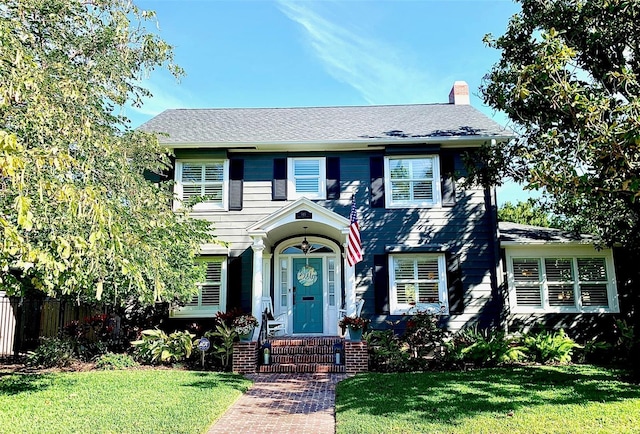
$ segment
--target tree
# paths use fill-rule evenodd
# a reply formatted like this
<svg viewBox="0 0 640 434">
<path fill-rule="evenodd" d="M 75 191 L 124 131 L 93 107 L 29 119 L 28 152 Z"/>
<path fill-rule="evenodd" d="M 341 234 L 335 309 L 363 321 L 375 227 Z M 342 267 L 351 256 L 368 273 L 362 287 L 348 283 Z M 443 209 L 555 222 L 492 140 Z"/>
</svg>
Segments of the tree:
<svg viewBox="0 0 640 434">
<path fill-rule="evenodd" d="M 555 214 L 579 217 L 582 229 L 597 235 L 607 244 L 620 243 L 632 247 L 640 246 L 640 84 L 640 2 L 627 0 L 521 0 L 523 10 L 511 18 L 505 34 L 496 39 L 489 35 L 484 38 L 490 46 L 501 50 L 501 59 L 485 77 L 481 90 L 486 104 L 507 114 L 520 134 L 517 140 L 485 150 L 488 164 L 484 181 L 489 182 L 508 176 L 530 187 L 543 189 L 553 201 Z"/>
<path fill-rule="evenodd" d="M 166 67 L 178 77 L 182 71 L 172 63 L 172 48 L 144 27 L 154 17 L 153 13 L 140 10 L 125 0 L 8 0 L 0 8 L 0 201 L 0 288 L 11 295 L 20 295 L 33 288 L 54 297 L 71 295 L 80 300 L 120 303 L 133 298 L 146 303 L 162 300 L 186 300 L 193 295 L 196 281 L 202 281 L 202 269 L 193 265 L 201 243 L 212 239 L 208 223 L 171 210 L 172 193 L 168 183 L 151 184 L 142 177 L 145 171 L 161 174 L 170 164 L 169 155 L 159 147 L 157 138 L 131 129 L 126 118 L 117 114 L 128 101 L 139 106 L 148 92 L 138 84 L 153 68 Z"/>
<path fill-rule="evenodd" d="M 499 221 L 514 222 L 514 223 L 544 227 L 563 228 L 562 219 L 549 213 L 544 206 L 540 204 L 538 200 L 530 198 L 525 202 L 520 201 L 515 204 L 508 202 L 504 203 L 498 210 L 498 217 Z"/>
<path fill-rule="evenodd" d="M 481 90 L 485 103 L 508 114 L 520 136 L 509 143 L 485 148 L 482 157 L 486 165 L 479 173 L 484 182 L 495 182 L 504 177 L 510 177 L 531 187 L 545 190 L 556 214 L 569 216 L 580 225 L 582 230 L 595 234 L 607 245 L 622 244 L 630 253 L 623 259 L 636 266 L 640 255 L 640 2 L 632 0 L 520 0 L 522 11 L 511 18 L 505 34 L 496 39 L 489 35 L 484 38 L 490 46 L 501 50 L 501 58 L 486 76 Z M 637 266 L 622 268 L 627 275 L 621 280 L 636 298 L 621 304 L 634 319 L 637 331 L 640 324 L 640 306 L 637 288 L 640 278 Z M 636 338 L 633 361 L 639 379 L 640 339 Z"/>
</svg>

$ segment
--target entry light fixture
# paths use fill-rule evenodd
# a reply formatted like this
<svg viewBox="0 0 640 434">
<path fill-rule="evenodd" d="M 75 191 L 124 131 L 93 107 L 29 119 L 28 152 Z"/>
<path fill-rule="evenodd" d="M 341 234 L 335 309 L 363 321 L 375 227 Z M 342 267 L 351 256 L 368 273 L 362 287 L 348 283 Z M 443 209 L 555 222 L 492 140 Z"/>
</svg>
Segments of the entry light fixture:
<svg viewBox="0 0 640 434">
<path fill-rule="evenodd" d="M 307 241 L 306 234 L 307 228 L 305 225 L 303 228 L 305 232 L 304 239 L 301 243 L 300 247 L 301 249 L 305 255 L 310 251 L 311 247 L 310 243 Z"/>
</svg>

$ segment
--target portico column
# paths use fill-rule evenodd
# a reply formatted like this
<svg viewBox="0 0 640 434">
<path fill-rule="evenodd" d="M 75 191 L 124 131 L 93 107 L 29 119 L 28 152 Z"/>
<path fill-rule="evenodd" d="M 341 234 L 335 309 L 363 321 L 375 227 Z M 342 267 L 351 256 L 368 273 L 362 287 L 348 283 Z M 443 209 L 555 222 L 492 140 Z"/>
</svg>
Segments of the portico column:
<svg viewBox="0 0 640 434">
<path fill-rule="evenodd" d="M 346 252 L 347 250 L 347 246 L 345 242 L 344 247 L 345 254 L 343 256 L 343 261 L 345 273 L 345 307 L 347 316 L 355 316 L 356 310 L 356 295 L 355 272 L 355 267 L 348 264 Z"/>
<path fill-rule="evenodd" d="M 253 269 L 252 292 L 252 315 L 260 320 L 261 316 L 261 299 L 263 291 L 263 262 L 264 240 L 262 236 L 253 236 L 253 243 L 251 247 L 253 251 Z"/>
</svg>

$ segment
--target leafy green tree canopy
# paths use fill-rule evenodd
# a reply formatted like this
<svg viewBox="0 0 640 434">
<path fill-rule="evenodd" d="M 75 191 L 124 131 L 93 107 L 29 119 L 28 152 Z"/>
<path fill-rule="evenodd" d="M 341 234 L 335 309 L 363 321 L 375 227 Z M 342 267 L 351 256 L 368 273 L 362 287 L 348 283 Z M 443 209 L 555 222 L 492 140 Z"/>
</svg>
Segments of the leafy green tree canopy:
<svg viewBox="0 0 640 434">
<path fill-rule="evenodd" d="M 526 201 L 520 201 L 515 204 L 506 201 L 498 210 L 498 217 L 499 221 L 511 222 L 520 224 L 544 227 L 561 228 L 563 225 L 560 218 L 549 213 L 543 205 L 537 199 L 530 198 Z"/>
<path fill-rule="evenodd" d="M 118 114 L 126 103 L 141 104 L 141 99 L 150 94 L 138 84 L 154 68 L 165 67 L 178 76 L 182 71 L 173 64 L 172 48 L 144 27 L 155 19 L 153 13 L 138 9 L 126 0 L 7 0 L 0 8 L 0 201 L 0 290 L 19 295 L 30 289 L 40 290 L 51 296 L 72 295 L 81 300 L 100 300 L 119 303 L 132 298 L 149 304 L 158 300 L 189 299 L 203 271 L 193 265 L 201 243 L 212 239 L 208 223 L 173 212 L 170 207 L 172 196 L 169 186 L 149 183 L 142 177 L 145 171 L 160 173 L 168 167 L 170 157 L 160 147 L 156 138 L 128 128 L 128 120 Z"/>
<path fill-rule="evenodd" d="M 485 39 L 489 46 L 501 50 L 501 58 L 486 76 L 481 90 L 486 104 L 507 114 L 520 134 L 518 139 L 486 150 L 487 171 L 483 173 L 485 182 L 497 182 L 505 177 L 510 177 L 530 187 L 543 189 L 553 201 L 556 214 L 575 217 L 580 220 L 581 228 L 600 236 L 605 243 L 621 242 L 629 246 L 640 246 L 640 102 L 640 2 L 632 0 L 520 0 L 522 10 L 510 19 L 505 34 L 497 39 L 488 34 Z"/>
</svg>

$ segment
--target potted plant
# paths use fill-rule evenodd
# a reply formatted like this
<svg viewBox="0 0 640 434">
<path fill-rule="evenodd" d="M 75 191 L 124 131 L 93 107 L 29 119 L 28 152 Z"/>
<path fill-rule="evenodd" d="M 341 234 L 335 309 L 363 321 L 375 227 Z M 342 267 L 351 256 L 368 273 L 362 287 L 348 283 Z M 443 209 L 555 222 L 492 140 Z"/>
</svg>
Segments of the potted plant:
<svg viewBox="0 0 640 434">
<path fill-rule="evenodd" d="M 258 322 L 256 318 L 252 315 L 248 314 L 244 314 L 239 316 L 234 319 L 232 325 L 236 332 L 239 336 L 241 341 L 250 341 L 253 335 L 254 328 L 258 326 Z"/>
<path fill-rule="evenodd" d="M 359 342 L 361 340 L 363 331 L 369 324 L 370 320 L 360 317 L 353 317 L 345 316 L 339 321 L 339 325 L 344 332 L 345 328 L 349 330 L 349 337 L 351 341 Z"/>
</svg>

